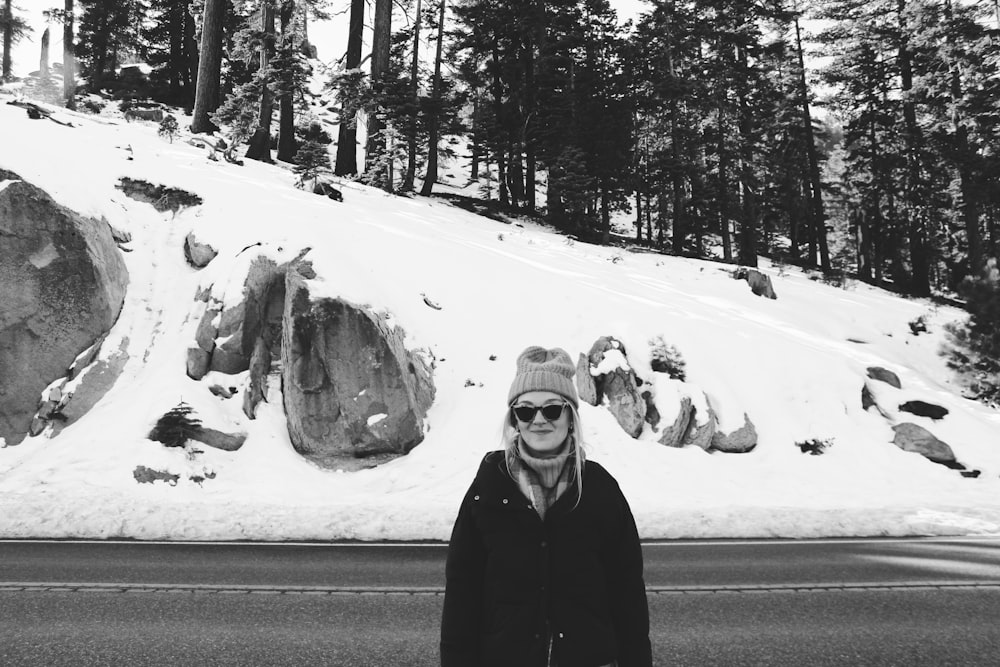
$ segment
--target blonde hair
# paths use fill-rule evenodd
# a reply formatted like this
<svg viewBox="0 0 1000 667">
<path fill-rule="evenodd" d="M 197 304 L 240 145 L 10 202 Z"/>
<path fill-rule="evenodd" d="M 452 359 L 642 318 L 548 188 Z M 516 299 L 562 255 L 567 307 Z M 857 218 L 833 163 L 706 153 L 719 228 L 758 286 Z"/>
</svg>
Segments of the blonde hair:
<svg viewBox="0 0 1000 667">
<path fill-rule="evenodd" d="M 570 411 L 570 426 L 567 438 L 571 452 L 574 467 L 572 472 L 577 491 L 577 497 L 574 508 L 579 505 L 583 491 L 583 468 L 585 460 L 585 442 L 582 435 L 583 431 L 578 409 L 570 402 L 566 400 L 565 405 Z M 505 454 L 505 463 L 508 474 L 513 478 L 512 467 L 512 460 L 519 456 L 517 449 L 520 434 L 512 419 L 512 413 L 510 405 L 506 412 L 501 428 L 500 445 Z"/>
</svg>

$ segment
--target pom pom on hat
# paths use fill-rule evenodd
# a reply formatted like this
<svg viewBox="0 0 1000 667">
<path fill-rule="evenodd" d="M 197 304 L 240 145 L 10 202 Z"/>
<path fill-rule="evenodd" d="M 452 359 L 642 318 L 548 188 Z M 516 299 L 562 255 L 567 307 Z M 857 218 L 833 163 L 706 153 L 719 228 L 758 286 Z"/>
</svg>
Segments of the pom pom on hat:
<svg viewBox="0 0 1000 667">
<path fill-rule="evenodd" d="M 518 358 L 516 374 L 508 393 L 508 404 L 512 404 L 520 395 L 532 391 L 549 391 L 563 396 L 575 407 L 579 406 L 575 382 L 576 369 L 568 353 L 560 348 L 547 349 L 537 346 L 533 346 L 524 350 Z"/>
</svg>

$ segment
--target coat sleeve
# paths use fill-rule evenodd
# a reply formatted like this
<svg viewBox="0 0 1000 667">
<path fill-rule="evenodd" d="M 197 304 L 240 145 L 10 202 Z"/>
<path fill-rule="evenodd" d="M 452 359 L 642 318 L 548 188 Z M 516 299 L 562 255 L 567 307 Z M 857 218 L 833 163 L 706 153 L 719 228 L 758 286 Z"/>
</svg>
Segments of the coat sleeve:
<svg viewBox="0 0 1000 667">
<path fill-rule="evenodd" d="M 643 574 L 643 559 L 640 541 L 634 519 L 627 501 L 615 482 L 615 488 L 620 504 L 618 537 L 612 543 L 609 561 L 610 573 L 612 613 L 620 651 L 618 659 L 618 667 L 652 667 L 651 645 L 649 638 L 649 614 Z"/>
<path fill-rule="evenodd" d="M 483 585 L 486 560 L 485 546 L 473 516 L 476 490 L 475 481 L 464 498 L 454 525 L 448 549 L 446 568 L 446 584 L 440 643 L 441 667 L 475 667 L 480 661 L 481 620 L 483 603 Z"/>
</svg>

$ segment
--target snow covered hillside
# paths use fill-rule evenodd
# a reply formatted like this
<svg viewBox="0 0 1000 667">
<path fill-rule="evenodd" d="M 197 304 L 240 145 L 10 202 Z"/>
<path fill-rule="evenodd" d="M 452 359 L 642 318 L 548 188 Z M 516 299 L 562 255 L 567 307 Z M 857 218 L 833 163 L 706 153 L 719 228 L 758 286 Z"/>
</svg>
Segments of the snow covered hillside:
<svg viewBox="0 0 1000 667">
<path fill-rule="evenodd" d="M 155 124 L 59 112 L 73 127 L 29 118 L 0 94 L 0 165 L 47 191 L 57 202 L 132 234 L 125 260 L 131 278 L 123 310 L 104 348 L 126 350 L 129 358 L 117 383 L 86 416 L 51 439 L 44 434 L 0 450 L 0 537 L 70 537 L 221 540 L 226 539 L 447 539 L 460 500 L 483 454 L 496 447 L 516 354 L 530 344 L 564 347 L 575 358 L 604 334 L 623 340 L 637 375 L 652 382 L 649 340 L 661 335 L 686 361 L 687 386 L 709 395 L 724 431 L 736 430 L 748 414 L 760 439 L 752 453 L 734 454 L 661 446 L 649 426 L 637 440 L 628 437 L 605 407 L 581 406 L 589 455 L 618 477 L 644 538 L 892 535 L 1000 534 L 1000 413 L 963 398 L 939 354 L 946 323 L 963 317 L 960 311 L 854 284 L 842 289 L 817 282 L 799 270 L 762 265 L 773 282 L 778 300 L 759 298 L 724 265 L 577 243 L 533 223 L 506 224 L 476 216 L 440 201 L 398 197 L 346 182 L 341 203 L 296 189 L 289 169 L 247 161 L 244 167 L 209 160 L 205 149 L 158 137 Z M 210 394 L 209 383 L 245 387 L 246 375 L 190 380 L 184 358 L 204 306 L 194 295 L 209 284 L 237 299 L 251 245 L 281 262 L 306 249 L 318 276 L 310 285 L 313 295 L 336 296 L 386 312 L 407 333 L 406 346 L 433 354 L 436 391 L 425 440 L 408 455 L 367 471 L 323 471 L 293 452 L 276 388 L 251 422 L 235 400 Z M 862 408 L 862 387 L 872 365 L 894 371 L 904 387 L 879 398 L 893 404 L 918 399 L 948 408 L 942 420 L 906 415 L 951 446 L 959 462 L 981 474 L 974 479 L 894 446 L 891 420 Z M 157 418 L 183 400 L 192 406 L 206 425 L 249 435 L 239 452 L 171 450 L 145 438 Z M 195 192 L 204 203 L 173 214 L 130 199 L 114 186 L 125 176 Z M 221 252 L 200 272 L 185 263 L 182 242 L 190 230 Z M 677 383 L 660 378 L 654 385 L 661 414 L 676 412 Z M 132 471 L 139 465 L 180 475 L 176 483 L 138 484 Z M 822 455 L 803 453 L 797 443 L 817 439 L 831 442 Z M 923 316 L 929 332 L 913 336 L 908 323 Z"/>
</svg>

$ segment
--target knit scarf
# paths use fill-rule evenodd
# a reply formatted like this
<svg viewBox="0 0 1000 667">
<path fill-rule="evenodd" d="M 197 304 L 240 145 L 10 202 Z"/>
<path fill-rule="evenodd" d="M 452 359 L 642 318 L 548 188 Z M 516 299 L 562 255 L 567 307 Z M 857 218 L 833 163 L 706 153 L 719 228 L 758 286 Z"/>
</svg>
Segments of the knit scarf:
<svg viewBox="0 0 1000 667">
<path fill-rule="evenodd" d="M 549 457 L 539 457 L 531 455 L 520 440 L 516 448 L 516 455 L 511 457 L 509 462 L 510 470 L 521 491 L 531 502 L 540 517 L 544 520 L 546 512 L 567 489 L 573 477 L 572 447 L 566 447 L 562 453 Z"/>
</svg>

